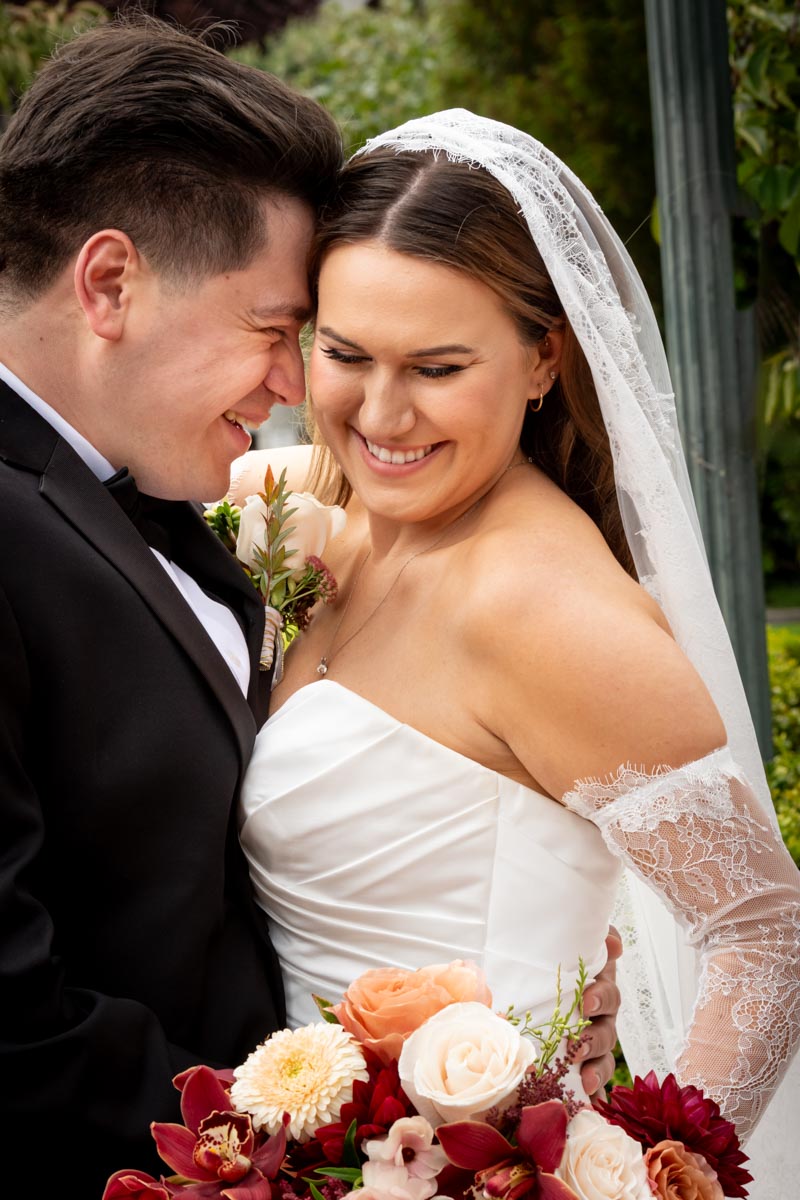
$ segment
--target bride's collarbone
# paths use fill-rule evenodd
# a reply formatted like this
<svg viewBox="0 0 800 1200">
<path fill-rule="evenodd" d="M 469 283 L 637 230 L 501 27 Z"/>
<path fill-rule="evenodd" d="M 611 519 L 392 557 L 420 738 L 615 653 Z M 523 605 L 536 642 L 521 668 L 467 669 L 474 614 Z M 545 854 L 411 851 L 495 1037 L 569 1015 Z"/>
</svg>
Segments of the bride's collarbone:
<svg viewBox="0 0 800 1200">
<path fill-rule="evenodd" d="M 447 602 L 442 603 L 443 612 L 435 614 L 423 605 L 414 613 L 406 612 L 408 624 L 389 613 L 385 619 L 359 632 L 338 656 L 334 650 L 324 673 L 317 672 L 322 658 L 329 653 L 331 633 L 337 627 L 334 611 L 317 623 L 316 618 L 286 654 L 284 678 L 273 693 L 272 713 L 277 712 L 293 694 L 311 685 L 336 685 L 358 696 L 399 723 L 411 727 L 424 736 L 491 771 L 542 794 L 548 794 L 491 727 L 487 712 L 481 710 L 481 699 L 489 694 L 480 669 L 464 649 L 464 642 L 447 621 Z"/>
</svg>

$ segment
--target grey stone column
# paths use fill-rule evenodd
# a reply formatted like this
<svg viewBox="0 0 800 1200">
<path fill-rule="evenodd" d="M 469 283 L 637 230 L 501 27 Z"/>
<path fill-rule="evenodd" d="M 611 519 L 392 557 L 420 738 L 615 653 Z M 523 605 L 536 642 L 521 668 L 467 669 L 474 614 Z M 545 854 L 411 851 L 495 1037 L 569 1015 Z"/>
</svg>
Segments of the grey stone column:
<svg viewBox="0 0 800 1200">
<path fill-rule="evenodd" d="M 771 757 L 770 702 L 765 636 L 765 609 L 755 463 L 754 412 L 758 355 L 753 315 L 735 310 L 731 224 L 737 197 L 725 0 L 645 0 L 648 54 L 655 151 L 667 350 L 674 382 L 683 441 L 714 583 L 735 651 L 764 757 Z"/>
</svg>

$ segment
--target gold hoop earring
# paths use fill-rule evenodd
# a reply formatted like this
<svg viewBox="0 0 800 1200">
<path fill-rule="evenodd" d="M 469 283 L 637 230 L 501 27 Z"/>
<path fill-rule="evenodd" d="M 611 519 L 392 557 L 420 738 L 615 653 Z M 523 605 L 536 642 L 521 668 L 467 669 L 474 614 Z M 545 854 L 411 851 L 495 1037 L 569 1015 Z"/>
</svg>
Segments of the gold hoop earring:
<svg viewBox="0 0 800 1200">
<path fill-rule="evenodd" d="M 540 385 L 540 393 L 537 401 L 535 403 L 532 398 L 528 400 L 528 407 L 532 413 L 538 413 L 542 408 L 544 396 L 544 390 L 543 385 Z"/>
</svg>

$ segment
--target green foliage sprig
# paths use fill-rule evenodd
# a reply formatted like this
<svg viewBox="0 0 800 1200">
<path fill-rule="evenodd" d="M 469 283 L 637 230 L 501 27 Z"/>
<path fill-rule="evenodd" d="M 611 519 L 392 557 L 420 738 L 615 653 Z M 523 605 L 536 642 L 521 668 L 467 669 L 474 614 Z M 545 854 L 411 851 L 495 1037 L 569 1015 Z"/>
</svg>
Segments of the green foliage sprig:
<svg viewBox="0 0 800 1200">
<path fill-rule="evenodd" d="M 255 567 L 239 562 L 266 605 L 277 611 L 282 619 L 281 634 L 285 650 L 309 623 L 310 611 L 317 601 L 327 604 L 336 600 L 337 581 L 322 561 L 311 555 L 303 565 L 292 560 L 298 552 L 287 544 L 289 537 L 296 530 L 289 520 L 298 510 L 290 505 L 291 491 L 287 488 L 285 469 L 276 482 L 272 470 L 268 466 L 264 482 L 264 489 L 259 495 L 267 510 L 264 522 L 264 535 L 261 544 L 253 547 L 252 557 Z M 232 553 L 236 553 L 241 521 L 241 507 L 224 500 L 205 508 L 204 516 L 210 528 Z"/>
<path fill-rule="evenodd" d="M 505 1014 L 506 1019 L 517 1028 L 522 1035 L 531 1037 L 538 1044 L 539 1052 L 535 1066 L 535 1077 L 540 1078 L 556 1057 L 564 1042 L 574 1042 L 579 1040 L 583 1032 L 591 1023 L 583 1014 L 583 995 L 588 982 L 588 975 L 584 961 L 579 958 L 579 971 L 570 1007 L 562 1013 L 563 997 L 560 966 L 557 973 L 556 996 L 553 1013 L 547 1021 L 540 1025 L 532 1024 L 530 1010 L 522 1016 L 515 1015 L 512 1005 Z"/>
</svg>

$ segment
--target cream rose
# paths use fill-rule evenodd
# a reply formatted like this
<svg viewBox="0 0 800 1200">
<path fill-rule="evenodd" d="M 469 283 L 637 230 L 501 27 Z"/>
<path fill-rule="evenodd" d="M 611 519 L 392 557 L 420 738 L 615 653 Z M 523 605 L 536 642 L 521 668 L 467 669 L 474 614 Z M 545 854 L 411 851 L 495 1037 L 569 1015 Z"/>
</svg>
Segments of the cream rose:
<svg viewBox="0 0 800 1200">
<path fill-rule="evenodd" d="M 643 1154 L 641 1146 L 620 1127 L 610 1124 L 596 1111 L 584 1108 L 570 1121 L 567 1131 L 567 1141 L 563 1159 L 555 1174 L 575 1192 L 579 1200 L 607 1200 L 610 1196 L 617 1200 L 652 1200 Z"/>
<path fill-rule="evenodd" d="M 516 1027 L 479 1002 L 453 1003 L 430 1018 L 405 1041 L 398 1066 L 403 1088 L 419 1113 L 435 1127 L 443 1122 L 478 1117 L 492 1107 L 510 1098 L 536 1056 L 536 1050 L 531 1040 L 522 1037 Z"/>
<path fill-rule="evenodd" d="M 297 576 L 301 575 L 310 556 L 322 557 L 327 543 L 344 529 L 347 517 L 343 508 L 323 505 L 310 493 L 292 493 L 287 496 L 287 510 L 296 509 L 286 520 L 286 528 L 289 532 L 284 542 L 287 557 L 293 552 L 287 564 Z M 261 495 L 252 495 L 247 498 L 241 513 L 236 552 L 238 559 L 251 569 L 257 570 L 256 550 L 264 547 L 266 524 L 270 516 L 270 510 Z"/>
</svg>

